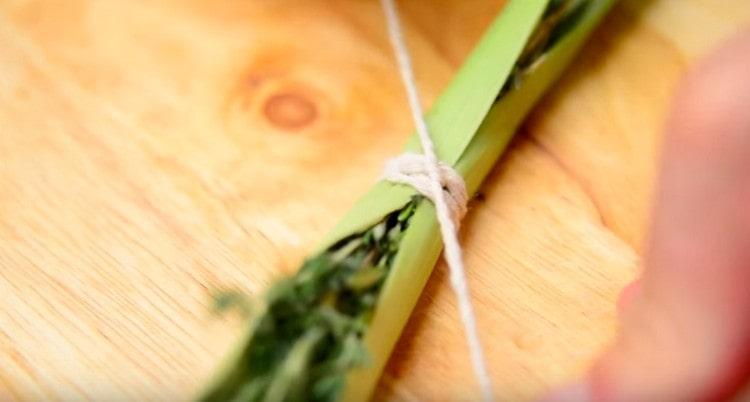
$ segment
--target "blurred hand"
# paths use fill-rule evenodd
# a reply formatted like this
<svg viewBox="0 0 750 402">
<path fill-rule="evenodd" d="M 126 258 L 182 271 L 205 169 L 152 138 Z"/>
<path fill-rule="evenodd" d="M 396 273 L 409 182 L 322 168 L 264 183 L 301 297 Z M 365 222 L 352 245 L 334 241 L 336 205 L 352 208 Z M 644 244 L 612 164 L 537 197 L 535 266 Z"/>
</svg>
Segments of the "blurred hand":
<svg viewBox="0 0 750 402">
<path fill-rule="evenodd" d="M 641 279 L 623 292 L 620 305 L 621 325 L 617 342 L 600 358 L 584 381 L 553 393 L 546 401 L 707 401 L 729 400 L 750 383 L 750 30 L 732 40 L 697 66 L 680 84 L 666 128 L 663 159 L 644 272 Z"/>
</svg>

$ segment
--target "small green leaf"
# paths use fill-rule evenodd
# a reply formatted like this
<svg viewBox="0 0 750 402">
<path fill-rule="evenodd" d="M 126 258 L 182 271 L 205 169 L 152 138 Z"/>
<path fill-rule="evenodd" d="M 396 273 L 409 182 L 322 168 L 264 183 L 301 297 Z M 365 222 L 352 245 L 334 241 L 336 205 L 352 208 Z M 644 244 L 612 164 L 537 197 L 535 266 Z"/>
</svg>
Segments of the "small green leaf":
<svg viewBox="0 0 750 402">
<path fill-rule="evenodd" d="M 237 311 L 241 317 L 246 318 L 250 317 L 252 310 L 252 303 L 249 295 L 236 290 L 223 290 L 214 293 L 212 297 L 213 303 L 213 311 L 218 314 L 225 314 L 231 311 Z"/>
</svg>

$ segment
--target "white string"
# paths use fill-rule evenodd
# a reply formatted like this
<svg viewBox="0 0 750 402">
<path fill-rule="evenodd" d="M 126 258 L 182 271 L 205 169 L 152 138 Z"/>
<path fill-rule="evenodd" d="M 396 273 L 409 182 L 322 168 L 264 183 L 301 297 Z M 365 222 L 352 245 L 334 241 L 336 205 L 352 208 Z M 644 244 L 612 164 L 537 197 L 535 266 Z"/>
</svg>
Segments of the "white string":
<svg viewBox="0 0 750 402">
<path fill-rule="evenodd" d="M 450 271 L 450 281 L 457 298 L 460 315 L 463 323 L 474 372 L 479 383 L 484 401 L 493 401 L 491 381 L 487 370 L 482 347 L 479 338 L 476 323 L 465 274 L 461 247 L 457 237 L 457 225 L 452 218 L 449 209 L 443 189 L 444 179 L 424 117 L 409 55 L 402 33 L 398 14 L 393 0 L 380 0 L 385 14 L 389 35 L 406 91 L 411 111 L 423 152 L 422 164 L 429 180 L 429 187 L 414 187 L 429 197 L 434 203 L 442 237 L 445 247 L 444 256 Z M 465 199 L 462 206 L 465 210 Z"/>
</svg>

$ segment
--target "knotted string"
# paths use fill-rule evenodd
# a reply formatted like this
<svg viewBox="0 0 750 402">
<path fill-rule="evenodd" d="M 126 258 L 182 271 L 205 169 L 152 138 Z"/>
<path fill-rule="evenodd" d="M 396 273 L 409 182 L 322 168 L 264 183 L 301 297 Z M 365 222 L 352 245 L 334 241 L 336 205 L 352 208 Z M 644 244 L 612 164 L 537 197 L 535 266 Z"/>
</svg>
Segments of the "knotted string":
<svg viewBox="0 0 750 402">
<path fill-rule="evenodd" d="M 405 154 L 389 162 L 384 175 L 387 180 L 410 185 L 427 197 L 434 203 L 444 245 L 444 257 L 450 270 L 450 282 L 457 298 L 460 315 L 463 323 L 474 373 L 479 383 L 484 401 L 493 401 L 492 387 L 486 366 L 483 350 L 479 339 L 473 307 L 471 302 L 463 263 L 462 250 L 457 237 L 458 224 L 466 209 L 467 196 L 463 179 L 451 167 L 439 163 L 436 153 L 421 106 L 410 58 L 402 32 L 399 17 L 393 0 L 380 0 L 386 19 L 389 37 L 394 50 L 401 76 L 406 90 L 411 112 L 422 149 L 424 155 Z"/>
<path fill-rule="evenodd" d="M 424 155 L 407 152 L 386 162 L 382 178 L 390 182 L 405 184 L 412 187 L 435 203 L 429 175 L 429 162 Z M 460 227 L 460 222 L 467 211 L 468 196 L 463 178 L 451 167 L 440 161 L 438 166 L 440 182 L 451 219 L 456 228 Z"/>
</svg>

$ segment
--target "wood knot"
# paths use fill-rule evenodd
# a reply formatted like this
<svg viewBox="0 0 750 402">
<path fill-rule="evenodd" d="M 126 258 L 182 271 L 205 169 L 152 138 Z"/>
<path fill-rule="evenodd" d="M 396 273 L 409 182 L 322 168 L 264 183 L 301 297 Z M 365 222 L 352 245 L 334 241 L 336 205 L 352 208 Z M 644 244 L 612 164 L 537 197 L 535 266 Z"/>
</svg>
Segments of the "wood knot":
<svg viewBox="0 0 750 402">
<path fill-rule="evenodd" d="M 270 95 L 263 107 L 263 113 L 270 123 L 280 128 L 290 130 L 297 130 L 309 125 L 315 121 L 318 116 L 318 111 L 316 105 L 306 97 L 297 93 L 285 92 Z"/>
</svg>

